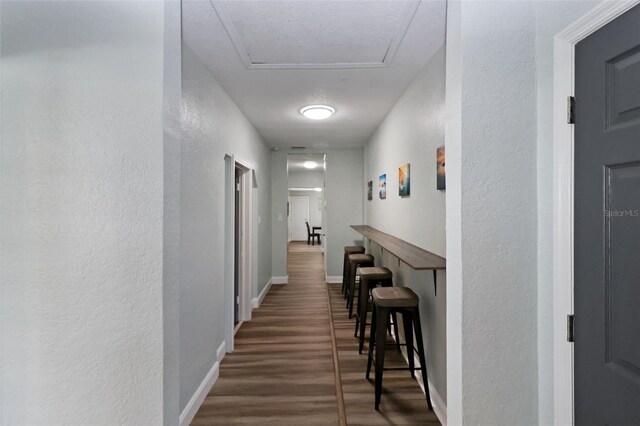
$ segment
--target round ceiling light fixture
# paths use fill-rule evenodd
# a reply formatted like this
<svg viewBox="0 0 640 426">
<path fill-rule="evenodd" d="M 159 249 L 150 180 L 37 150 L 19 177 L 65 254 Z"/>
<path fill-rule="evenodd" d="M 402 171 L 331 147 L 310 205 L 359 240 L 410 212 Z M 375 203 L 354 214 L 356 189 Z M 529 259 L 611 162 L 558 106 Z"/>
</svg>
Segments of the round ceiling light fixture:
<svg viewBox="0 0 640 426">
<path fill-rule="evenodd" d="M 306 161 L 303 163 L 303 167 L 307 169 L 315 169 L 318 165 L 316 162 L 312 161 Z"/>
<path fill-rule="evenodd" d="M 327 118 L 331 116 L 335 113 L 335 108 L 327 105 L 309 105 L 304 107 L 300 111 L 300 113 L 309 119 L 316 120 L 322 120 Z"/>
</svg>

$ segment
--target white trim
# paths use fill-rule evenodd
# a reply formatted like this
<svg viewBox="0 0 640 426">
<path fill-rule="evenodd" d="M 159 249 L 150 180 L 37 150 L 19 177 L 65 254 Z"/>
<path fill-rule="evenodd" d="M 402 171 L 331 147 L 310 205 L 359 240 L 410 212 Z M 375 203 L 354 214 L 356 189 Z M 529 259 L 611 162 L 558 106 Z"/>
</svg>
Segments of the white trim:
<svg viewBox="0 0 640 426">
<path fill-rule="evenodd" d="M 443 426 L 447 426 L 447 407 L 442 398 L 433 385 L 431 381 L 427 377 L 429 390 L 434 412 Z M 426 397 L 426 393 L 422 376 L 419 372 L 414 375 L 423 393 Z M 408 356 L 406 347 L 402 345 L 401 352 L 408 366 Z M 414 351 L 414 365 L 421 366 L 419 357 Z M 396 342 L 395 333 L 392 337 Z"/>
<path fill-rule="evenodd" d="M 253 194 L 253 169 L 247 168 L 246 163 L 240 162 L 236 157 L 236 163 L 245 170 L 241 177 L 241 194 L 242 198 L 240 203 L 241 215 L 241 233 L 242 237 L 240 243 L 241 256 L 239 295 L 239 321 L 247 321 L 251 319 L 252 305 L 253 269 L 253 249 L 254 245 L 253 230 L 254 213 Z"/>
<path fill-rule="evenodd" d="M 330 276 L 326 275 L 326 282 L 332 284 L 338 283 L 342 283 L 343 277 L 341 276 Z"/>
<path fill-rule="evenodd" d="M 242 198 L 240 202 L 241 216 L 241 232 L 243 237 L 240 243 L 241 259 L 239 292 L 238 296 L 240 300 L 238 317 L 239 321 L 246 321 L 251 319 L 252 305 L 252 290 L 256 277 L 257 241 L 254 237 L 257 214 L 256 208 L 258 204 L 254 202 L 255 194 L 255 178 L 252 164 L 239 158 L 232 154 L 225 154 L 225 243 L 224 294 L 225 318 L 224 325 L 226 349 L 229 353 L 233 351 L 235 330 L 234 311 L 235 304 L 234 295 L 234 251 L 235 195 L 235 166 L 240 166 L 244 171 L 241 177 Z"/>
<path fill-rule="evenodd" d="M 257 308 L 261 305 L 270 289 L 273 283 L 273 278 L 271 278 L 267 283 L 261 292 L 260 295 L 252 300 L 252 304 L 253 310 Z"/>
<path fill-rule="evenodd" d="M 225 342 L 223 341 L 217 351 L 217 360 L 191 398 L 180 415 L 179 418 L 179 426 L 188 426 L 194 418 L 209 392 L 219 377 L 219 370 L 220 362 L 224 356 L 225 352 Z"/>
<path fill-rule="evenodd" d="M 234 228 L 233 224 L 235 220 L 235 160 L 234 156 L 230 154 L 225 154 L 225 203 L 224 207 L 225 215 L 225 232 L 224 271 L 224 331 L 226 350 L 232 353 L 234 345 L 234 260 Z"/>
<path fill-rule="evenodd" d="M 600 4 L 555 36 L 554 41 L 554 91 L 553 192 L 553 241 L 554 319 L 554 424 L 559 425 L 569 425 L 574 423 L 573 371 L 573 346 L 566 341 L 566 315 L 573 313 L 573 279 L 574 257 L 573 249 L 574 211 L 574 128 L 566 123 L 566 98 L 574 95 L 575 64 L 574 59 L 575 45 L 580 41 L 640 3 L 640 0 L 607 1 Z"/>
<path fill-rule="evenodd" d="M 218 363 L 221 363 L 224 358 L 226 354 L 226 345 L 224 341 L 223 341 L 217 350 L 216 354 Z"/>
<path fill-rule="evenodd" d="M 282 276 L 278 277 L 272 277 L 271 282 L 272 280 L 272 284 L 288 284 L 288 275 L 283 277 Z"/>
<path fill-rule="evenodd" d="M 391 40 L 387 53 L 382 61 L 378 62 L 358 62 L 336 63 L 253 63 L 249 54 L 224 4 L 226 2 L 219 0 L 209 0 L 242 62 L 247 69 L 265 69 L 269 70 L 292 69 L 338 69 L 371 68 L 389 67 L 393 60 L 408 30 L 420 4 L 420 0 L 412 0 L 405 6 L 405 13 L 400 26 Z"/>
</svg>

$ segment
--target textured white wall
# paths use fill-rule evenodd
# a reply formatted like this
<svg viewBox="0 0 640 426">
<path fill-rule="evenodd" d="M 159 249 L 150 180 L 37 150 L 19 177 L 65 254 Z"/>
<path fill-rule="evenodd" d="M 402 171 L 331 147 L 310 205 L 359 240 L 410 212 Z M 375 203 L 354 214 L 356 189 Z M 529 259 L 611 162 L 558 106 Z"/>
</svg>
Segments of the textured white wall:
<svg viewBox="0 0 640 426">
<path fill-rule="evenodd" d="M 450 424 L 487 424 L 493 425 L 536 424 L 538 420 L 537 309 L 536 96 L 536 20 L 534 2 L 497 2 L 451 2 L 448 13 L 447 64 L 447 209 L 451 216 L 447 218 L 448 291 L 447 295 L 448 359 L 448 414 Z"/>
<path fill-rule="evenodd" d="M 429 61 L 390 112 L 365 147 L 365 181 L 373 180 L 373 201 L 367 201 L 364 193 L 366 224 L 410 242 L 442 256 L 445 256 L 445 192 L 436 190 L 436 148 L 444 144 L 445 83 L 445 49 L 443 45 Z M 437 297 L 434 293 L 432 271 L 415 271 L 404 264 L 398 267 L 397 259 L 387 253 L 383 256 L 378 246 L 372 244 L 369 251 L 376 256 L 376 265 L 390 267 L 394 273 L 394 284 L 412 288 L 419 295 L 430 382 L 446 404 L 446 278 L 444 273 L 439 273 Z M 408 161 L 411 165 L 411 197 L 401 198 L 398 194 L 398 167 Z M 378 197 L 378 175 L 387 173 L 387 197 L 384 201 Z"/>
<path fill-rule="evenodd" d="M 234 154 L 239 158 L 252 164 L 256 171 L 258 215 L 260 219 L 255 236 L 258 246 L 257 287 L 252 290 L 255 298 L 271 278 L 271 197 L 270 151 L 253 127 L 200 60 L 187 45 L 183 43 L 182 80 L 183 97 L 181 129 L 180 227 L 180 409 L 183 409 L 216 361 L 216 350 L 224 339 L 224 240 L 225 220 L 224 215 L 225 153 Z"/>
<path fill-rule="evenodd" d="M 344 246 L 362 243 L 362 236 L 351 229 L 349 225 L 362 224 L 364 220 L 363 208 L 364 186 L 363 176 L 364 156 L 362 147 L 357 149 L 335 150 L 328 151 L 326 159 L 327 169 L 325 198 L 327 205 L 325 224 L 326 223 L 325 259 L 327 276 L 336 277 L 342 277 Z"/>
<path fill-rule="evenodd" d="M 177 424 L 180 412 L 179 399 L 180 394 L 179 373 L 179 312 L 180 248 L 180 170 L 181 150 L 180 135 L 181 131 L 180 114 L 182 101 L 181 86 L 182 51 L 181 30 L 181 2 L 177 0 L 166 0 L 164 12 L 164 69 L 163 73 L 164 85 L 163 100 L 164 108 L 164 166 L 163 253 L 163 342 L 164 350 L 163 371 L 163 398 L 164 424 Z"/>
<path fill-rule="evenodd" d="M 163 68 L 163 2 L 9 2 L 0 2 L 2 18 L 1 144 L 1 288 L 2 424 L 161 424 L 163 420 L 162 270 L 163 148 L 162 120 Z"/>
<path fill-rule="evenodd" d="M 287 162 L 288 154 L 284 151 L 273 151 L 271 154 L 271 168 L 272 196 L 271 202 L 272 246 L 271 250 L 272 256 L 272 273 L 274 277 L 284 277 L 288 275 L 287 270 L 287 213 L 288 185 Z"/>
</svg>

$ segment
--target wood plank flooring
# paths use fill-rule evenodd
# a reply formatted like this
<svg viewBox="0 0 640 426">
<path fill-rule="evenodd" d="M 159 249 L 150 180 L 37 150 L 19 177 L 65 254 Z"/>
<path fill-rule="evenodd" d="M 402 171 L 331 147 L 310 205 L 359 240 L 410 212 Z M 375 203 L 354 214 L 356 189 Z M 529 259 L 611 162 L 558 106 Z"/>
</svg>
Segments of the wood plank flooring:
<svg viewBox="0 0 640 426">
<path fill-rule="evenodd" d="M 367 381 L 365 377 L 367 361 L 369 325 L 366 332 L 367 339 L 362 355 L 358 355 L 358 340 L 354 335 L 355 319 L 348 319 L 348 311 L 345 307 L 345 302 L 341 293 L 341 284 L 329 284 L 333 322 L 335 328 L 343 393 L 346 410 L 347 424 L 352 425 L 440 425 L 438 418 L 427 406 L 426 399 L 417 381 L 411 378 L 409 371 L 384 371 L 381 405 L 379 412 L 374 410 L 374 374 L 372 370 L 371 380 Z M 394 347 L 389 346 L 385 352 L 385 367 L 407 367 L 405 360 Z M 393 343 L 392 339 L 388 337 L 388 342 Z"/>
<path fill-rule="evenodd" d="M 234 352 L 226 355 L 220 366 L 220 377 L 205 400 L 193 421 L 192 425 L 236 424 L 321 425 L 338 424 L 338 415 L 331 334 L 329 320 L 323 256 L 318 247 L 308 246 L 304 243 L 293 243 L 289 255 L 289 285 L 274 285 L 259 308 L 253 311 L 252 320 L 243 324 L 236 335 Z"/>
<path fill-rule="evenodd" d="M 260 308 L 253 311 L 253 319 L 243 324 L 236 335 L 235 351 L 225 357 L 221 364 L 220 377 L 204 402 L 193 421 L 192 425 L 239 424 L 264 425 L 387 425 L 392 424 L 439 425 L 437 417 L 427 408 L 423 393 L 407 371 L 385 371 L 381 411 L 375 412 L 373 383 L 365 379 L 366 355 L 357 355 L 357 339 L 353 337 L 354 321 L 348 319 L 339 285 L 326 286 L 323 256 L 319 247 L 308 246 L 304 243 L 292 242 L 289 249 L 289 285 L 273 286 Z M 399 354 L 389 349 L 386 364 L 406 365 Z M 331 324 L 335 341 L 335 362 Z M 344 400 L 344 411 L 340 413 L 340 404 Z M 332 302 L 330 310 L 328 293 Z"/>
</svg>

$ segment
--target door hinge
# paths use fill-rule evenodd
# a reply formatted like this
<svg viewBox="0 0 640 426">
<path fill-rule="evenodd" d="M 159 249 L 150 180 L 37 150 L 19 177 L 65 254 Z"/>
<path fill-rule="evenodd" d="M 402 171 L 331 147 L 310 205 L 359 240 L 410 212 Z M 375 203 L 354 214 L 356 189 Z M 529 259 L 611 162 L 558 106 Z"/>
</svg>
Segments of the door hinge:
<svg viewBox="0 0 640 426">
<path fill-rule="evenodd" d="M 236 304 L 240 305 L 238 304 L 240 304 L 240 299 L 238 295 L 236 298 Z"/>
<path fill-rule="evenodd" d="M 567 123 L 570 124 L 575 124 L 575 97 L 571 96 L 570 95 L 567 99 Z"/>
<path fill-rule="evenodd" d="M 574 342 L 574 337 L 575 319 L 573 314 L 569 314 L 571 315 L 567 315 L 567 341 L 570 342 Z"/>
<path fill-rule="evenodd" d="M 240 190 L 240 183 L 236 183 L 236 191 L 239 192 Z"/>
</svg>

